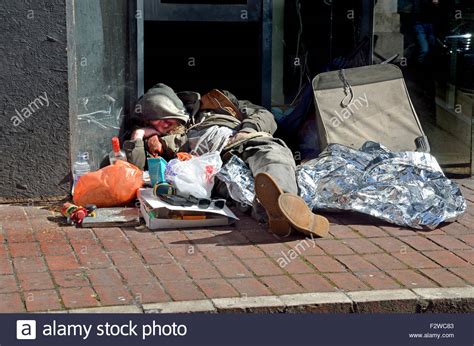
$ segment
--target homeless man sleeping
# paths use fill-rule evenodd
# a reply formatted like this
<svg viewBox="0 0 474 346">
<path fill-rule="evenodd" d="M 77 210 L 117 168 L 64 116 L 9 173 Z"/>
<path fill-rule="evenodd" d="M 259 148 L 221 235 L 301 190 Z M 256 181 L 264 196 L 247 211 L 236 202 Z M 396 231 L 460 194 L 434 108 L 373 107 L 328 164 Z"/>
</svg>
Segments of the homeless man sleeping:
<svg viewBox="0 0 474 346">
<path fill-rule="evenodd" d="M 285 237 L 295 231 L 308 235 L 323 237 L 327 235 L 329 224 L 327 219 L 312 212 L 297 194 L 298 190 L 295 173 L 296 167 L 292 153 L 283 141 L 272 136 L 277 127 L 274 117 L 269 111 L 248 101 L 239 100 L 229 92 L 215 89 L 202 96 L 198 93 L 189 91 L 176 93 L 169 87 L 163 84 L 157 84 L 146 92 L 138 101 L 128 127 L 122 135 L 123 147 L 129 162 L 144 170 L 147 156 L 155 156 L 159 155 L 168 160 L 174 158 L 178 152 L 193 152 L 192 138 L 200 137 L 211 127 L 231 129 L 231 135 L 221 153 L 224 161 L 234 155 L 242 159 L 249 167 L 255 179 L 256 199 L 253 204 L 253 218 L 260 219 L 258 210 L 264 208 L 268 219 L 269 229 L 278 236 Z"/>
</svg>

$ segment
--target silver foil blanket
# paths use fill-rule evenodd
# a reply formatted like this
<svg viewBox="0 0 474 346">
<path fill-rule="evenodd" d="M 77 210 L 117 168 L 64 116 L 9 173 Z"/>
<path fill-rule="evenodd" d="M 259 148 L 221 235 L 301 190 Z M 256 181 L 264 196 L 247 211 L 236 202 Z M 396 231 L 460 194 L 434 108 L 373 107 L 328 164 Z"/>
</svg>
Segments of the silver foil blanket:
<svg viewBox="0 0 474 346">
<path fill-rule="evenodd" d="M 300 195 L 313 210 L 328 211 L 353 211 L 367 214 L 394 224 L 416 228 L 435 228 L 444 221 L 453 221 L 466 210 L 466 203 L 457 184 L 445 177 L 435 158 L 431 154 L 420 152 L 391 152 L 378 143 L 366 142 L 359 151 L 339 144 L 330 144 L 320 156 L 299 166 L 297 170 L 297 179 L 300 191 Z"/>
<path fill-rule="evenodd" d="M 244 205 L 252 206 L 255 194 L 254 189 L 254 179 L 250 170 L 246 164 L 241 159 L 234 155 L 221 169 L 217 174 L 217 178 L 224 182 L 232 199 Z"/>
</svg>

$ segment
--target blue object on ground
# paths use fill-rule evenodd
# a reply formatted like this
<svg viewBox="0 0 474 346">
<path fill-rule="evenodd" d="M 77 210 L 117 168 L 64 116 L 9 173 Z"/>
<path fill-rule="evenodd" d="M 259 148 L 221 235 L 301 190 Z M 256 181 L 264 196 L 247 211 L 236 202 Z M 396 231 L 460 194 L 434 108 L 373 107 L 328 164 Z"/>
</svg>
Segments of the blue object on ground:
<svg viewBox="0 0 474 346">
<path fill-rule="evenodd" d="M 162 183 L 166 182 L 164 174 L 166 168 L 167 162 L 161 157 L 157 157 L 159 158 L 147 158 L 149 174 L 151 182 L 152 187 L 153 186 L 157 183 Z"/>
</svg>

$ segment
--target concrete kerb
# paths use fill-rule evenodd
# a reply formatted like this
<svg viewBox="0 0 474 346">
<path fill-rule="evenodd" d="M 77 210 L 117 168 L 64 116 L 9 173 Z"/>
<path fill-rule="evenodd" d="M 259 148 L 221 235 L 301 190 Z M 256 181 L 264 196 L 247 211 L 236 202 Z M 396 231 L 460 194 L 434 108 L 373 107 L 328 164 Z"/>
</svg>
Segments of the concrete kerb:
<svg viewBox="0 0 474 346">
<path fill-rule="evenodd" d="M 286 306 L 285 312 L 298 312 L 343 313 L 348 313 L 353 312 L 353 303 L 347 295 L 341 292 L 326 292 L 322 293 L 294 294 L 280 296 L 280 298 Z"/>
<path fill-rule="evenodd" d="M 419 312 L 428 312 L 459 313 L 474 312 L 474 287 L 470 286 L 454 288 L 423 288 L 413 289 L 414 293 L 419 296 Z"/>
<path fill-rule="evenodd" d="M 225 298 L 188 301 L 145 304 L 141 307 L 133 305 L 101 307 L 66 310 L 63 313 L 192 313 L 196 312 L 205 313 L 230 312 L 264 312 L 268 313 L 289 312 L 356 313 L 419 312 L 474 312 L 474 286 L 452 288 L 427 288 L 342 292 L 310 293 L 273 296 Z"/>
<path fill-rule="evenodd" d="M 353 303 L 354 312 L 361 313 L 384 312 L 393 312 L 410 313 L 417 312 L 418 296 L 408 289 L 396 289 L 392 290 L 384 290 L 368 291 L 350 292 L 346 293 Z"/>
<path fill-rule="evenodd" d="M 261 296 L 257 297 L 249 297 L 227 298 L 213 299 L 212 301 L 218 312 L 283 312 L 285 307 L 285 303 L 277 296 Z"/>
<path fill-rule="evenodd" d="M 133 305 L 125 305 L 123 306 L 113 306 L 99 307 L 87 308 L 75 309 L 69 310 L 69 313 L 143 313 L 143 310 L 137 306 Z"/>
<path fill-rule="evenodd" d="M 297 294 L 274 296 L 224 298 L 208 300 L 206 312 L 265 312 L 269 313 L 280 312 L 312 312 L 335 313 L 368 313 L 408 312 L 412 313 L 430 311 L 443 312 L 464 311 L 474 311 L 474 286 L 459 288 L 413 289 L 380 290 L 349 292 L 334 292 Z M 203 313 L 203 309 L 192 308 L 194 302 L 170 302 L 165 306 L 172 307 L 172 312 L 190 312 L 199 311 Z M 167 312 L 169 309 L 149 311 L 144 305 L 145 312 Z M 201 308 L 204 301 L 198 301 Z M 192 307 L 186 310 L 188 306 Z M 178 305 L 180 303 L 187 303 Z"/>
<path fill-rule="evenodd" d="M 144 304 L 143 307 L 145 313 L 182 313 L 201 312 L 205 312 L 212 313 L 217 311 L 211 300 L 196 300 L 194 301 L 168 302 L 162 303 L 148 304 Z"/>
</svg>

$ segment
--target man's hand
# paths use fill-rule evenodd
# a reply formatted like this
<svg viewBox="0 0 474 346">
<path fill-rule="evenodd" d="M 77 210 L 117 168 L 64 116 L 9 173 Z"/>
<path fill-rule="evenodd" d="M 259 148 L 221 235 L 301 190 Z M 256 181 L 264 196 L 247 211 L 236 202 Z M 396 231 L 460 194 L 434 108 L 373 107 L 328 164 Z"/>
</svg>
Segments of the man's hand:
<svg viewBox="0 0 474 346">
<path fill-rule="evenodd" d="M 144 137 L 144 133 L 145 133 L 144 129 L 138 129 L 134 131 L 133 131 L 131 136 L 131 140 L 143 139 Z"/>
<path fill-rule="evenodd" d="M 143 128 L 135 130 L 132 134 L 131 137 L 132 140 L 141 139 L 145 139 L 155 135 L 159 135 L 160 134 L 157 130 L 152 127 L 145 127 L 147 128 Z"/>
<path fill-rule="evenodd" d="M 154 135 L 147 139 L 148 152 L 152 155 L 155 156 L 161 156 L 163 152 L 163 147 L 161 143 L 160 138 L 156 135 Z"/>
</svg>

